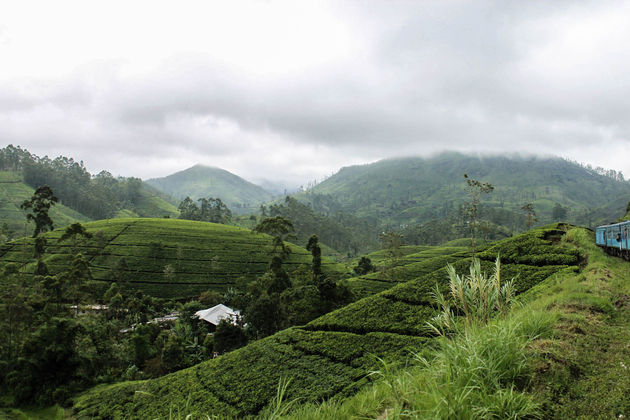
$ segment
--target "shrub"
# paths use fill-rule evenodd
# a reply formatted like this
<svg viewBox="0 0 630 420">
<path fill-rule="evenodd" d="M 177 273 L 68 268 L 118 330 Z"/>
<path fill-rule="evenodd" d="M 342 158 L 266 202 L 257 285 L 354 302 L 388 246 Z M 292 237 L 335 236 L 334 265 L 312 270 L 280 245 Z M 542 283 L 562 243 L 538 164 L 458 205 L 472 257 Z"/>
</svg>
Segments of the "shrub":
<svg viewBox="0 0 630 420">
<path fill-rule="evenodd" d="M 443 295 L 438 285 L 435 294 L 436 301 L 442 312 L 431 320 L 429 326 L 441 335 L 447 330 L 456 330 L 456 314 L 462 314 L 468 326 L 486 324 L 491 315 L 495 312 L 505 315 L 513 302 L 515 292 L 513 279 L 501 284 L 501 268 L 500 259 L 496 258 L 494 272 L 489 278 L 486 273 L 481 271 L 481 264 L 478 259 L 474 259 L 470 267 L 470 275 L 458 276 L 454 267 L 449 264 L 448 267 L 450 299 Z"/>
</svg>

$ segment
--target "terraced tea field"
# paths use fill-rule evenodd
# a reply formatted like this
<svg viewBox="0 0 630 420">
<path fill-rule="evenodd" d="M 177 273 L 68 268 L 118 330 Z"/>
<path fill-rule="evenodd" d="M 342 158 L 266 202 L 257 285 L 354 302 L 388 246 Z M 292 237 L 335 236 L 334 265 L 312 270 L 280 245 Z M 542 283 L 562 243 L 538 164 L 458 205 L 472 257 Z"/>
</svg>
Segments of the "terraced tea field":
<svg viewBox="0 0 630 420">
<path fill-rule="evenodd" d="M 378 271 L 349 279 L 349 285 L 356 296 L 366 297 L 381 292 L 397 285 L 430 273 L 462 258 L 470 256 L 469 247 L 457 246 L 406 246 L 402 248 L 403 256 L 391 267 L 387 267 L 387 260 L 386 251 L 378 251 L 367 256 L 376 264 L 380 264 Z"/>
<path fill-rule="evenodd" d="M 436 265 L 431 272 L 428 264 L 425 268 L 426 272 L 411 280 L 327 314 L 303 326 L 288 329 L 220 357 L 158 379 L 99 386 L 76 399 L 74 410 L 79 418 L 120 418 L 139 417 L 146 418 L 167 417 L 170 412 L 181 410 L 192 415 L 224 415 L 240 418 L 258 413 L 275 395 L 280 379 L 291 379 L 286 396 L 288 400 L 298 398 L 304 402 L 352 394 L 369 380 L 368 372 L 380 367 L 377 357 L 404 364 L 411 352 L 420 353 L 431 346 L 432 339 L 425 323 L 436 313 L 430 298 L 437 284 L 445 288 L 447 279 L 445 267 Z M 524 291 L 554 274 L 564 270 L 579 270 L 580 256 L 577 249 L 560 240 L 569 226 L 555 224 L 492 244 L 478 254 L 485 270 L 490 270 L 498 253 L 502 256 L 502 279 L 517 275 L 516 285 L 519 292 Z M 467 270 L 471 260 L 464 252 L 448 255 L 459 272 Z M 409 264 L 422 264 L 439 257 L 435 256 L 424 261 Z"/>
<path fill-rule="evenodd" d="M 252 280 L 267 271 L 272 249 L 272 239 L 267 235 L 254 233 L 246 229 L 210 223 L 168 219 L 131 219 L 127 218 L 91 222 L 84 225 L 87 231 L 95 236 L 91 239 L 78 242 L 75 250 L 71 240 L 58 243 L 64 229 L 58 229 L 46 234 L 49 245 L 45 259 L 52 274 L 65 271 L 75 252 L 80 252 L 88 258 L 94 279 L 105 288 L 111 282 L 117 280 L 157 297 L 181 298 L 195 296 L 206 290 L 225 291 L 241 278 Z M 32 276 L 35 264 L 32 258 L 32 238 L 16 240 L 0 248 L 0 265 L 15 263 L 21 266 L 26 263 L 26 273 Z M 284 267 L 289 271 L 311 264 L 311 254 L 304 249 L 289 243 L 291 251 Z M 321 264 L 325 272 L 343 272 L 345 268 L 325 258 Z M 165 275 L 167 265 L 171 268 L 170 273 Z"/>
</svg>

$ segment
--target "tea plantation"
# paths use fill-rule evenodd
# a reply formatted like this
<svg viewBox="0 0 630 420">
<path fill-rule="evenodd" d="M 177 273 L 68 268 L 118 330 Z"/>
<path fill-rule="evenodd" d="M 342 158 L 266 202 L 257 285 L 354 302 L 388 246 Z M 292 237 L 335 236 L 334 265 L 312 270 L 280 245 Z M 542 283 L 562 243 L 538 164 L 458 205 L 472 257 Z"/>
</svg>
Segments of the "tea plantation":
<svg viewBox="0 0 630 420">
<path fill-rule="evenodd" d="M 368 372 L 379 367 L 378 357 L 394 362 L 405 363 L 410 352 L 418 353 L 431 346 L 432 338 L 425 324 L 436 313 L 430 299 L 436 284 L 444 287 L 447 279 L 443 259 L 438 263 L 434 258 L 449 258 L 460 272 L 468 268 L 471 259 L 464 251 L 408 264 L 424 264 L 417 277 L 318 318 L 305 326 L 288 329 L 218 358 L 154 380 L 129 382 L 96 388 L 76 398 L 74 408 L 77 418 L 165 418 L 175 411 L 195 415 L 222 415 L 240 418 L 256 414 L 275 396 L 277 385 L 282 378 L 290 379 L 286 398 L 305 402 L 352 394 L 369 380 Z M 519 293 L 563 270 L 578 270 L 581 258 L 577 250 L 559 241 L 569 226 L 555 224 L 489 245 L 478 254 L 485 269 L 489 270 L 498 254 L 503 260 L 502 275 L 504 279 L 517 276 L 516 284 Z"/>
<path fill-rule="evenodd" d="M 94 281 L 104 289 L 114 280 L 156 297 L 181 298 L 195 296 L 206 290 L 225 291 L 240 279 L 251 281 L 267 271 L 272 250 L 272 238 L 266 235 L 253 233 L 246 229 L 210 223 L 168 219 L 112 219 L 87 223 L 83 226 L 94 236 L 90 239 L 78 240 L 76 244 L 70 239 L 59 243 L 63 228 L 46 234 L 48 245 L 45 260 L 50 271 L 55 274 L 66 270 L 74 254 L 80 252 L 88 259 Z M 32 238 L 13 241 L 0 247 L 0 266 L 13 263 L 26 266 L 26 275 L 32 276 L 35 266 L 32 257 Z M 311 254 L 304 249 L 288 243 L 291 252 L 284 265 L 288 272 L 311 263 Z M 343 272 L 345 268 L 324 258 L 322 265 L 324 272 Z"/>
</svg>

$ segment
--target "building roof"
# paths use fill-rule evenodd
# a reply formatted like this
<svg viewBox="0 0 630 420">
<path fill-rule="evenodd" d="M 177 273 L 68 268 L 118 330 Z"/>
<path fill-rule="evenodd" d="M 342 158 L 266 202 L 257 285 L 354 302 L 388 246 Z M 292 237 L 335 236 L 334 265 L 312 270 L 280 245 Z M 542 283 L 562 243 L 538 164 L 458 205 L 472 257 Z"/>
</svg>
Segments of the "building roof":
<svg viewBox="0 0 630 420">
<path fill-rule="evenodd" d="M 240 312 L 238 310 L 234 310 L 222 304 L 219 304 L 214 307 L 202 310 L 196 312 L 195 315 L 204 320 L 214 325 L 218 325 L 221 319 L 226 319 L 230 320 L 234 323 L 239 316 L 240 316 Z"/>
</svg>

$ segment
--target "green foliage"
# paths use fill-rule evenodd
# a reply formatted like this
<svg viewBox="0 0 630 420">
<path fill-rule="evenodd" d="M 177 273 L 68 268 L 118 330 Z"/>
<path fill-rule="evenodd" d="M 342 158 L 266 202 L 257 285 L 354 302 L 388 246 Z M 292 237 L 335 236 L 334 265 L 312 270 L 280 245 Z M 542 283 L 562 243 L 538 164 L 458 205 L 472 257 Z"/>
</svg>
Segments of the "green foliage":
<svg viewBox="0 0 630 420">
<path fill-rule="evenodd" d="M 501 267 L 499 258 L 497 257 L 492 275 L 488 277 L 486 273 L 482 272 L 480 261 L 474 257 L 470 269 L 470 275 L 459 276 L 453 266 L 448 265 L 447 270 L 449 277 L 448 288 L 450 292 L 448 296 L 443 295 L 438 287 L 435 294 L 436 302 L 441 310 L 440 314 L 432 319 L 429 324 L 433 330 L 442 335 L 446 333 L 459 330 L 457 316 L 461 314 L 469 327 L 476 325 L 484 325 L 495 312 L 505 316 L 514 301 L 515 290 L 514 285 L 514 278 L 502 283 L 501 276 Z"/>
<path fill-rule="evenodd" d="M 273 245 L 270 237 L 260 234 L 253 234 L 248 230 L 229 226 L 173 219 L 115 219 L 84 224 L 85 230 L 95 236 L 90 239 L 77 240 L 76 247 L 67 241 L 58 242 L 65 231 L 57 230 L 44 234 L 49 242 L 44 260 L 51 274 L 56 275 L 67 271 L 72 263 L 74 251 L 83 254 L 89 264 L 94 284 L 103 294 L 112 282 L 118 282 L 122 290 L 139 290 L 156 297 L 195 297 L 204 291 L 211 290 L 222 293 L 235 286 L 241 276 L 247 284 L 268 271 Z M 0 251 L 0 269 L 7 264 L 20 264 L 26 258 L 25 276 L 31 278 L 36 268 L 36 260 L 24 254 L 24 248 L 32 249 L 33 239 L 22 239 L 3 245 Z M 284 269 L 289 273 L 299 269 L 303 264 L 311 264 L 312 256 L 307 251 L 291 244 L 284 244 L 291 252 L 283 262 Z M 322 258 L 322 269 L 324 273 L 346 271 L 343 267 L 326 258 Z M 172 277 L 164 276 L 164 268 L 167 264 L 173 268 Z"/>
<path fill-rule="evenodd" d="M 531 228 L 532 224 L 538 221 L 536 213 L 534 209 L 534 205 L 531 203 L 525 203 L 521 208 L 525 214 L 526 220 L 526 229 L 528 230 Z M 554 217 L 555 219 L 555 214 Z"/>
<path fill-rule="evenodd" d="M 31 154 L 21 165 L 25 183 L 33 187 L 46 184 L 52 188 L 66 205 L 90 218 L 99 219 L 115 217 L 118 212 L 123 209 L 129 209 L 141 216 L 161 216 L 165 214 L 176 214 L 173 206 L 165 202 L 151 187 L 144 185 L 139 178 L 114 178 L 109 172 L 103 171 L 93 177 L 86 169 L 82 162 L 77 162 L 70 158 L 61 156 L 51 160 L 47 157 L 40 158 Z"/>
<path fill-rule="evenodd" d="M 415 269 L 407 271 L 413 279 L 324 315 L 302 327 L 289 328 L 217 358 L 165 377 L 143 382 L 135 382 L 94 389 L 78 398 L 75 406 L 78 416 L 161 417 L 177 401 L 185 401 L 190 394 L 195 402 L 191 410 L 235 417 L 257 414 L 273 400 L 280 378 L 292 378 L 285 393 L 287 401 L 298 398 L 301 403 L 318 401 L 335 396 L 341 397 L 354 394 L 372 378 L 366 375 L 380 366 L 376 356 L 394 363 L 403 363 L 411 351 L 422 354 L 437 345 L 437 340 L 428 337 L 426 323 L 438 313 L 432 305 L 435 283 L 439 284 L 446 290 L 448 277 L 445 261 L 450 261 L 457 271 L 467 269 L 471 261 L 468 253 L 454 253 L 455 247 L 430 253 L 430 249 L 404 255 Z M 470 372 L 483 368 L 489 370 L 478 378 L 484 384 L 502 369 L 508 369 L 505 377 L 519 381 L 527 377 L 528 370 L 521 370 L 523 338 L 529 337 L 519 325 L 526 323 L 516 320 L 504 335 L 472 340 L 469 346 L 477 361 L 465 368 Z M 492 269 L 496 257 L 518 247 L 511 242 L 531 244 L 533 250 L 549 256 L 552 263 L 562 255 L 575 255 L 561 237 L 565 232 L 558 224 L 531 231 L 488 247 L 478 254 L 482 271 Z M 520 273 L 514 284 L 518 293 L 567 268 L 559 265 L 527 265 L 503 261 L 501 275 L 508 278 Z M 502 407 L 525 407 L 530 400 L 502 383 L 487 385 L 496 391 L 491 394 L 497 411 Z M 518 350 L 505 359 L 487 360 L 484 355 L 494 359 L 505 350 Z M 483 393 L 476 394 L 466 404 L 478 405 Z M 431 256 L 423 259 L 413 255 L 428 251 Z M 455 391 L 446 381 L 439 389 Z M 514 332 L 519 338 L 513 340 L 505 336 Z M 381 415 L 384 411 L 376 411 L 371 417 Z M 137 391 L 150 395 L 137 397 Z M 292 294 L 301 289 L 290 288 Z M 537 263 L 542 264 L 545 259 L 537 259 Z M 272 301 L 266 308 L 274 308 Z M 478 348 L 472 341 L 480 343 Z"/>
<path fill-rule="evenodd" d="M 222 319 L 217 326 L 214 334 L 213 349 L 216 352 L 220 354 L 234 350 L 247 344 L 247 338 L 241 326 L 233 324 L 230 320 Z"/>
<path fill-rule="evenodd" d="M 268 210 L 263 206 L 264 214 L 272 217 L 280 216 L 292 221 L 295 229 L 295 238 L 294 243 L 301 244 L 306 243 L 312 234 L 316 234 L 321 242 L 340 252 L 356 255 L 358 252 L 378 248 L 378 233 L 376 220 L 358 218 L 349 213 L 345 213 L 322 205 L 317 196 L 308 195 L 313 204 L 307 205 L 290 196 L 286 197 L 283 204 L 271 204 Z"/>
<path fill-rule="evenodd" d="M 567 217 L 568 213 L 568 209 L 564 207 L 559 203 L 558 204 L 557 202 L 552 211 L 552 217 L 554 221 L 564 221 Z"/>
<path fill-rule="evenodd" d="M 179 219 L 202 221 L 225 224 L 229 224 L 232 218 L 232 213 L 228 207 L 223 202 L 220 198 L 216 198 L 210 197 L 197 199 L 201 203 L 199 208 L 190 197 L 186 197 L 180 204 L 178 208 L 180 214 Z"/>
<path fill-rule="evenodd" d="M 14 395 L 19 402 L 36 402 L 40 404 L 49 404 L 55 402 L 64 402 L 76 388 L 77 374 L 77 368 L 80 362 L 76 351 L 75 342 L 79 327 L 74 321 L 67 319 L 53 318 L 50 322 L 42 326 L 23 344 L 23 348 L 15 370 L 11 372 L 7 380 L 14 391 Z"/>
<path fill-rule="evenodd" d="M 180 200 L 188 196 L 194 200 L 204 197 L 219 197 L 234 211 L 238 214 L 255 212 L 260 204 L 272 200 L 272 194 L 257 186 L 223 169 L 197 165 L 190 168 L 162 178 L 148 179 L 146 183 Z"/>
<path fill-rule="evenodd" d="M 254 227 L 253 232 L 264 233 L 273 236 L 273 253 L 279 247 L 282 258 L 286 258 L 290 252 L 288 248 L 285 246 L 284 241 L 295 236 L 294 235 L 295 229 L 291 221 L 281 216 L 275 216 L 264 219 Z"/>
<path fill-rule="evenodd" d="M 312 265 L 313 275 L 316 280 L 322 275 L 321 264 L 321 249 L 318 243 L 318 239 L 317 235 L 312 235 L 309 239 L 307 244 L 306 249 L 311 252 L 313 258 L 312 261 Z"/>
<path fill-rule="evenodd" d="M 36 238 L 39 234 L 53 229 L 53 222 L 49 215 L 49 210 L 54 204 L 58 202 L 58 198 L 53 193 L 52 189 L 46 185 L 37 188 L 35 192 L 30 200 L 25 200 L 20 207 L 27 212 L 26 216 L 27 220 L 35 223 L 35 228 L 32 237 Z"/>
<path fill-rule="evenodd" d="M 356 266 L 353 269 L 354 273 L 358 275 L 364 275 L 369 273 L 375 271 L 376 267 L 373 265 L 371 260 L 368 257 L 362 256 Z"/>
<path fill-rule="evenodd" d="M 74 223 L 67 227 L 64 232 L 61 236 L 58 241 L 60 242 L 64 241 L 68 239 L 72 239 L 73 245 L 75 247 L 79 236 L 86 239 L 90 239 L 93 235 L 89 232 L 85 230 L 84 226 L 80 223 Z"/>
<path fill-rule="evenodd" d="M 453 153 L 443 153 L 430 158 L 406 158 L 382 160 L 372 164 L 346 167 L 305 193 L 298 196 L 300 200 L 315 203 L 311 197 L 320 196 L 320 200 L 335 203 L 338 210 L 360 217 L 372 217 L 378 219 L 381 230 L 391 230 L 393 226 L 421 224 L 454 216 L 447 230 L 462 222 L 458 218 L 459 207 L 466 201 L 466 185 L 461 182 L 462 173 L 467 173 L 471 178 L 482 179 L 496 188 L 479 209 L 480 218 L 508 228 L 508 233 L 522 230 L 525 226 L 520 208 L 524 202 L 532 202 L 542 223 L 552 222 L 552 210 L 556 203 L 571 209 L 568 222 L 583 221 L 591 226 L 612 220 L 622 213 L 630 194 L 630 185 L 618 179 L 558 158 L 487 156 L 483 157 Z M 444 238 L 448 232 L 443 228 L 431 229 L 431 234 L 442 232 Z M 612 207 L 602 206 L 613 201 L 617 197 L 622 198 Z M 408 243 L 414 243 L 414 238 L 406 233 L 405 238 Z M 443 242 L 424 242 L 420 237 L 421 243 L 441 244 Z M 327 242 L 321 234 L 322 241 Z"/>
<path fill-rule="evenodd" d="M 390 231 L 388 232 L 384 232 L 379 235 L 379 238 L 381 242 L 381 248 L 385 250 L 389 258 L 393 260 L 396 260 L 402 256 L 402 252 L 400 249 L 404 244 L 404 239 L 401 233 L 394 232 Z"/>
</svg>

